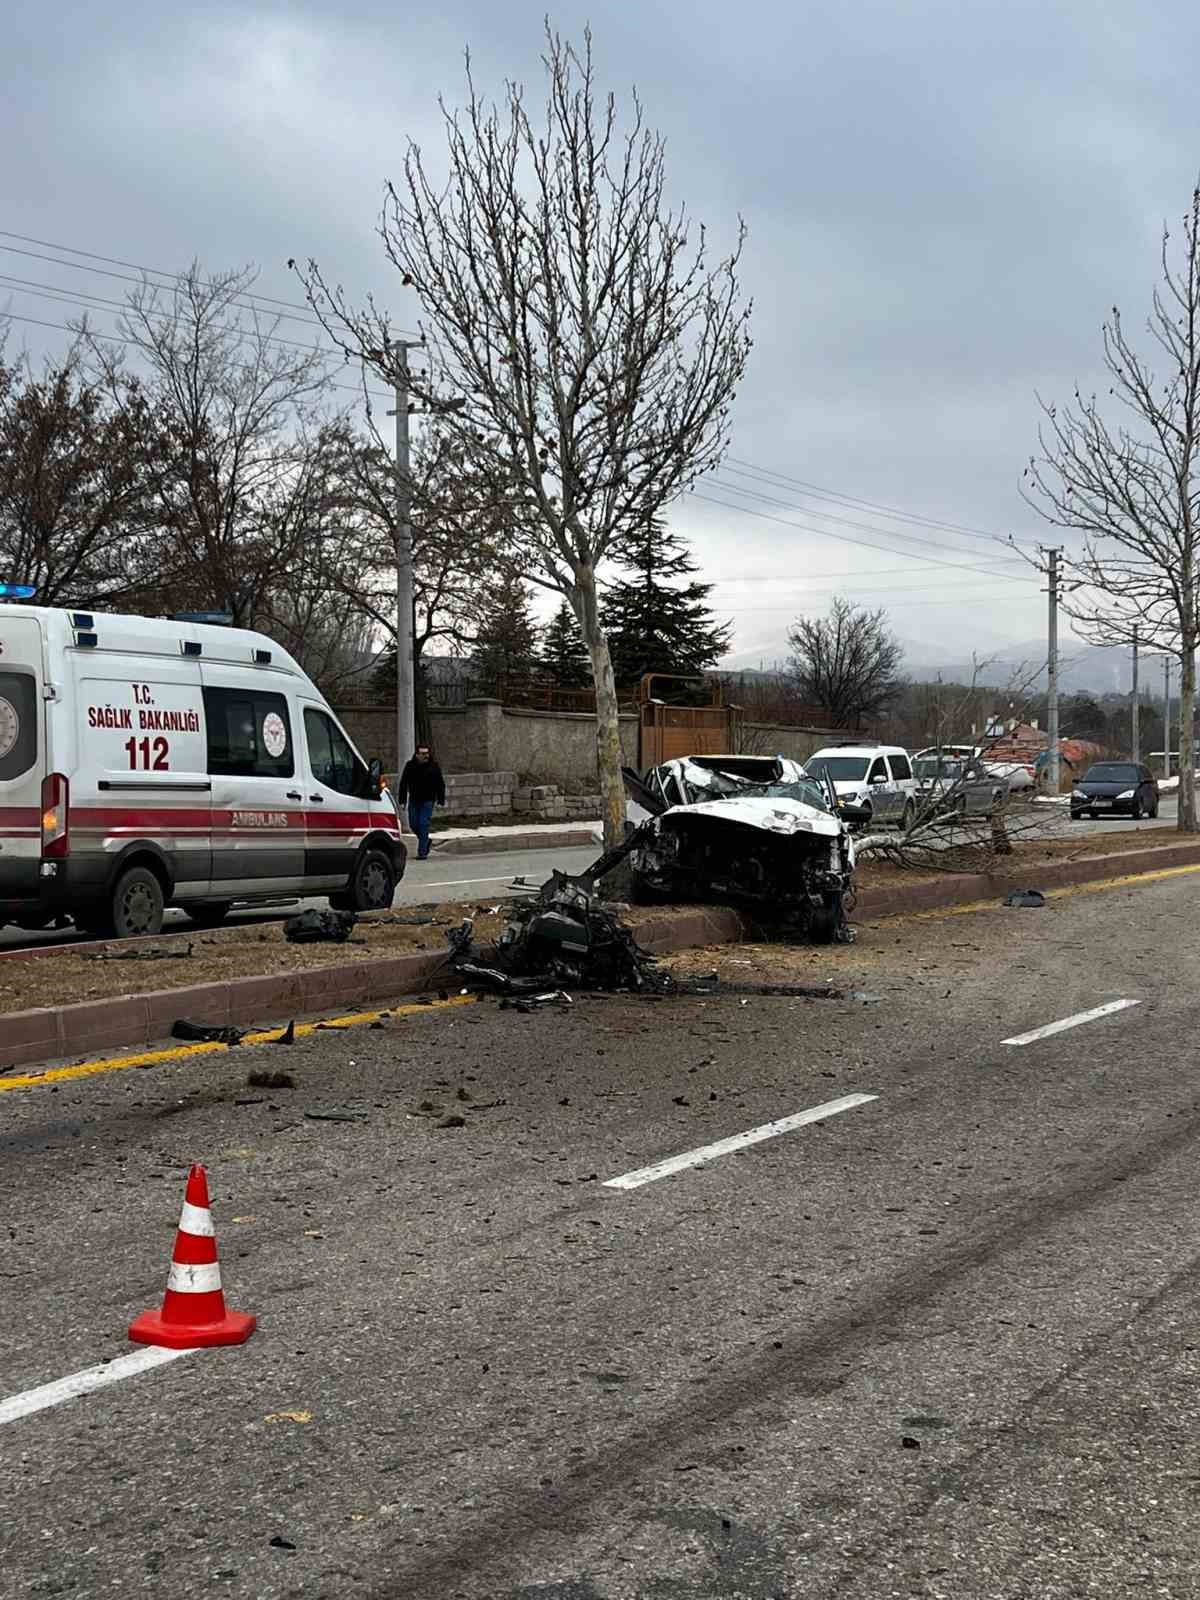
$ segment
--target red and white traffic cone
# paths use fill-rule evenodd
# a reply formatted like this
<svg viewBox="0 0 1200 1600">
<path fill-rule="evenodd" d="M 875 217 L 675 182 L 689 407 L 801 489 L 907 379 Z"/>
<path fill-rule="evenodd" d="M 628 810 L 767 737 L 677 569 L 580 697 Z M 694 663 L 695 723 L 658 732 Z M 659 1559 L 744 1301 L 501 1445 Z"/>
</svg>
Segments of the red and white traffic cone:
<svg viewBox="0 0 1200 1600">
<path fill-rule="evenodd" d="M 197 1163 L 190 1171 L 162 1310 L 147 1310 L 129 1326 L 129 1339 L 145 1344 L 178 1348 L 238 1344 L 246 1341 L 256 1328 L 256 1316 L 228 1311 L 225 1306 L 205 1169 Z"/>
</svg>

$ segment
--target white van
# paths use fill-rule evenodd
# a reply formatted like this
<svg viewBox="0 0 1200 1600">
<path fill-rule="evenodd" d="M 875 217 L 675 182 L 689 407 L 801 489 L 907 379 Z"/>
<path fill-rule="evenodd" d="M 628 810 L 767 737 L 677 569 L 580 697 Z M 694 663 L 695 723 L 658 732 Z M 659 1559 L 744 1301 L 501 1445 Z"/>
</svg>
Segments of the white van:
<svg viewBox="0 0 1200 1600">
<path fill-rule="evenodd" d="M 917 787 L 908 753 L 901 747 L 846 741 L 817 751 L 804 762 L 806 771 L 817 778 L 827 775 L 832 780 L 838 800 L 870 811 L 873 823 L 894 822 L 908 829 L 915 814 L 917 799 Z"/>
<path fill-rule="evenodd" d="M 364 763 L 317 688 L 278 644 L 257 632 L 201 623 L 0 604 L 0 920 L 38 928 L 66 913 L 81 929 L 106 936 L 158 933 L 166 904 L 181 907 L 200 927 L 217 925 L 232 906 L 326 893 L 333 905 L 365 910 L 389 907 L 406 862 L 397 811 L 381 782 L 379 763 Z"/>
</svg>

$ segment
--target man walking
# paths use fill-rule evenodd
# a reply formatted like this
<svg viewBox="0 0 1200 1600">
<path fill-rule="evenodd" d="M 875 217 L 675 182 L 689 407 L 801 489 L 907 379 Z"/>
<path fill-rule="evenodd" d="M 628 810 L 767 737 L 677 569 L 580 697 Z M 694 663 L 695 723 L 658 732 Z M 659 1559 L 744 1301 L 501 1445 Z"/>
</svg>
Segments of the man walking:
<svg viewBox="0 0 1200 1600">
<path fill-rule="evenodd" d="M 441 769 L 432 757 L 429 745 L 420 745 L 401 773 L 397 802 L 402 805 L 407 801 L 409 826 L 418 839 L 418 860 L 427 860 L 430 850 L 430 825 L 435 804 L 446 806 L 445 782 Z"/>
</svg>

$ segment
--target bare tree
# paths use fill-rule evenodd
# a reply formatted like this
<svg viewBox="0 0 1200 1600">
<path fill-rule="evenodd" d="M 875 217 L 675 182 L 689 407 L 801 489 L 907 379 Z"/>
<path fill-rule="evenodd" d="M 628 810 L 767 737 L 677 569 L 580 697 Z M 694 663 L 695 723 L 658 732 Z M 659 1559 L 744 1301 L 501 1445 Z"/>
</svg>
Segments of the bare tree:
<svg viewBox="0 0 1200 1600">
<path fill-rule="evenodd" d="M 1146 330 L 1157 351 L 1143 355 L 1127 332 L 1115 305 L 1102 329 L 1104 362 L 1110 378 L 1109 397 L 1135 420 L 1109 422 L 1102 401 L 1076 393 L 1066 410 L 1044 402 L 1038 450 L 1024 473 L 1027 498 L 1051 524 L 1083 533 L 1083 553 L 1068 557 L 1068 571 L 1082 587 L 1067 597 L 1065 608 L 1084 637 L 1095 643 L 1130 643 L 1137 632 L 1142 647 L 1176 656 L 1180 663 L 1180 746 L 1179 831 L 1196 832 L 1194 719 L 1196 690 L 1196 651 L 1200 636 L 1198 606 L 1200 502 L 1200 191 L 1197 187 L 1182 222 L 1180 247 L 1173 257 L 1170 231 L 1164 228 L 1160 256 L 1162 277 L 1154 292 Z"/>
<path fill-rule="evenodd" d="M 414 448 L 409 477 L 409 513 L 412 533 L 414 606 L 414 662 L 437 640 L 461 652 L 473 637 L 501 563 L 502 537 L 497 533 L 491 489 L 473 473 L 458 442 L 437 423 L 423 430 Z M 394 654 L 396 631 L 397 466 L 372 423 L 367 436 L 345 427 L 341 435 L 331 502 L 338 526 L 325 563 L 326 583 L 351 599 Z"/>
<path fill-rule="evenodd" d="M 886 610 L 868 611 L 839 596 L 834 598 L 827 618 L 800 618 L 789 633 L 792 673 L 801 697 L 822 707 L 836 727 L 860 727 L 862 720 L 879 714 L 903 688 L 899 670 L 904 656 L 900 645 L 888 628 Z"/>
<path fill-rule="evenodd" d="M 737 275 L 743 234 L 728 257 L 712 265 L 703 229 L 696 239 L 686 213 L 667 204 L 664 139 L 648 128 L 636 93 L 625 132 L 613 96 L 598 98 L 589 33 L 578 50 L 548 28 L 544 63 L 550 83 L 543 124 L 534 128 L 521 86 L 509 83 L 503 104 L 488 103 L 477 91 L 468 61 L 467 102 L 460 112 L 443 108 L 449 177 L 445 184 L 430 176 L 418 146 L 408 145 L 403 188 L 389 187 L 381 230 L 387 254 L 420 300 L 439 370 L 454 374 L 463 404 L 446 423 L 491 483 L 509 529 L 511 564 L 570 601 L 588 647 L 597 700 L 598 755 L 607 843 L 622 837 L 625 811 L 616 689 L 610 655 L 598 615 L 597 571 L 620 543 L 721 460 L 727 441 L 730 406 L 749 354 L 749 304 L 743 303 Z M 390 377 L 387 322 L 374 305 L 356 312 L 311 262 L 304 278 L 312 304 L 351 351 Z"/>
<path fill-rule="evenodd" d="M 35 374 L 26 358 L 0 366 L 0 566 L 7 581 L 35 584 L 40 602 L 48 605 L 122 603 L 137 575 L 137 557 L 146 540 L 162 468 L 161 434 L 142 388 L 132 379 L 122 384 L 118 403 L 85 372 L 78 342 L 61 359 Z"/>
<path fill-rule="evenodd" d="M 118 326 L 124 349 L 83 327 L 95 372 L 123 408 L 131 369 L 138 374 L 164 434 L 168 462 L 159 479 L 158 531 L 142 604 L 151 605 L 155 594 L 168 596 L 173 604 L 227 610 L 239 626 L 261 619 L 305 538 L 313 478 L 323 471 L 325 409 L 328 398 L 327 357 L 319 351 L 280 341 L 277 320 L 244 308 L 243 299 L 257 275 L 249 268 L 206 276 L 195 262 L 170 291 L 148 281 L 131 291 Z"/>
</svg>

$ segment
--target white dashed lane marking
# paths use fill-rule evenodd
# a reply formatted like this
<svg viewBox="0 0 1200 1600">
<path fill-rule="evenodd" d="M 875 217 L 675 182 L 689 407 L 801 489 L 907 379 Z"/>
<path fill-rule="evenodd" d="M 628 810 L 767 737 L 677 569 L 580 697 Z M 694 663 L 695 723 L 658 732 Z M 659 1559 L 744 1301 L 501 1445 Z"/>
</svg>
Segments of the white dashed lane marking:
<svg viewBox="0 0 1200 1600">
<path fill-rule="evenodd" d="M 1022 1034 L 1002 1040 L 1003 1044 L 1013 1046 L 1027 1045 L 1139 1004 L 1141 1000 L 1124 998 L 1116 1000 L 1068 1017 Z"/>
<path fill-rule="evenodd" d="M 877 1099 L 873 1094 L 852 1094 L 782 1118 L 716 1142 L 663 1160 L 605 1181 L 605 1186 L 622 1189 L 632 1189 L 687 1169 L 704 1165 L 711 1160 L 740 1150 Z"/>
</svg>

